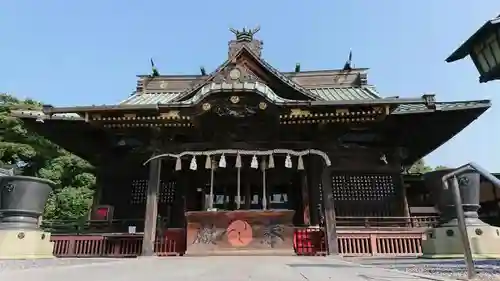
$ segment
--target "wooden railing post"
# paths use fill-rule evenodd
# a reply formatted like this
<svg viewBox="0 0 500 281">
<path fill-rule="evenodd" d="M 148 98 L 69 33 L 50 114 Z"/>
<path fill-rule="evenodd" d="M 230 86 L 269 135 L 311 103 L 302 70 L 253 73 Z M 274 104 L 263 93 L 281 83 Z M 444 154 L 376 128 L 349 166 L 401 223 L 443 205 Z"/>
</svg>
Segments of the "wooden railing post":
<svg viewBox="0 0 500 281">
<path fill-rule="evenodd" d="M 374 233 L 370 233 L 370 244 L 371 252 L 372 256 L 374 256 L 378 254 L 377 237 L 378 236 Z"/>
</svg>

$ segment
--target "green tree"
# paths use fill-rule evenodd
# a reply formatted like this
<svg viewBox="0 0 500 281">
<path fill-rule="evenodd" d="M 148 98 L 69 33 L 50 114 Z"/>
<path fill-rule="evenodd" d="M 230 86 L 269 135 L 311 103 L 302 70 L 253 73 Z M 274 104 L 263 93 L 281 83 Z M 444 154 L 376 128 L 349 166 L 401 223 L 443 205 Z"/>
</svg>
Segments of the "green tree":
<svg viewBox="0 0 500 281">
<path fill-rule="evenodd" d="M 442 170 L 451 169 L 448 167 L 443 165 L 439 165 L 434 168 L 435 171 Z"/>
<path fill-rule="evenodd" d="M 428 172 L 440 170 L 448 169 L 450 168 L 443 165 L 439 165 L 434 168 L 425 164 L 425 160 L 423 159 L 421 159 L 416 162 L 408 169 L 406 173 L 411 174 L 424 174 Z"/>
<path fill-rule="evenodd" d="M 56 185 L 48 200 L 43 219 L 77 219 L 87 215 L 92 199 L 95 182 L 95 177 L 93 173 L 93 167 L 86 161 L 72 154 L 44 138 L 25 128 L 21 119 L 13 117 L 9 113 L 13 110 L 41 110 L 41 103 L 30 99 L 20 100 L 8 94 L 0 94 L 0 165 L 16 165 L 23 175 L 36 176 L 54 181 Z"/>
<path fill-rule="evenodd" d="M 426 165 L 424 159 L 421 159 L 416 162 L 408 169 L 407 173 L 412 174 L 423 174 L 429 172 L 433 170 L 431 166 Z"/>
</svg>

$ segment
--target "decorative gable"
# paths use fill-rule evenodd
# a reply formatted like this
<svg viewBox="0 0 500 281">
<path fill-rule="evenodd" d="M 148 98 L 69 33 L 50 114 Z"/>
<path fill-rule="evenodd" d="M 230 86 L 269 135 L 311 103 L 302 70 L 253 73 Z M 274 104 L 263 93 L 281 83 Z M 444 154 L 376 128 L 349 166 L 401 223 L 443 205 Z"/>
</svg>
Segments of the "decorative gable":
<svg viewBox="0 0 500 281">
<path fill-rule="evenodd" d="M 236 35 L 236 40 L 231 41 L 229 45 L 229 53 L 230 57 L 211 74 L 207 76 L 204 80 L 196 84 L 180 94 L 179 98 L 174 101 L 184 101 L 190 98 L 205 85 L 212 83 L 232 83 L 257 82 L 266 84 L 284 99 L 299 100 L 315 100 L 316 96 L 308 90 L 298 84 L 263 60 L 260 56 L 260 51 L 262 46 L 262 42 L 253 38 L 253 36 L 259 29 L 258 28 L 251 30 L 236 31 L 235 29 L 230 30 Z"/>
<path fill-rule="evenodd" d="M 238 63 L 234 64 L 231 64 L 220 70 L 214 77 L 212 81 L 216 83 L 240 83 L 249 82 L 253 83 L 255 82 L 259 82 L 263 83 L 263 80 L 258 77 L 255 73 L 250 70 L 246 64 L 242 63 Z"/>
</svg>

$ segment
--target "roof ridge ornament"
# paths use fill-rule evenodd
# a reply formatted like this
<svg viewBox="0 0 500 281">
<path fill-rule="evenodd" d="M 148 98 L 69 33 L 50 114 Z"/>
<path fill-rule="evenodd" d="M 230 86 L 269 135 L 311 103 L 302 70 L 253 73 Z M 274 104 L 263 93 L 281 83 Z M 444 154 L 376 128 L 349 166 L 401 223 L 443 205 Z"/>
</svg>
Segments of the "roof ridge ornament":
<svg viewBox="0 0 500 281">
<path fill-rule="evenodd" d="M 252 29 L 248 29 L 244 28 L 240 31 L 233 28 L 230 28 L 230 31 L 236 36 L 236 40 L 242 42 L 244 41 L 249 42 L 254 40 L 253 36 L 258 32 L 260 31 L 260 26 L 258 26 Z"/>
<path fill-rule="evenodd" d="M 349 53 L 348 59 L 347 60 L 342 70 L 345 71 L 351 71 L 353 69 L 352 64 L 352 48 Z"/>
</svg>

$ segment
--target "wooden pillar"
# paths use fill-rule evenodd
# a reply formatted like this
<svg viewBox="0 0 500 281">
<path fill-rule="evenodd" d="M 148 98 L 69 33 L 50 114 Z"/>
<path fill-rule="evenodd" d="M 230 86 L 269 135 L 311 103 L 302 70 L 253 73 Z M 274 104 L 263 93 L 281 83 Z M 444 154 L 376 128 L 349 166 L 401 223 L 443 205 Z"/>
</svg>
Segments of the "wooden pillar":
<svg viewBox="0 0 500 281">
<path fill-rule="evenodd" d="M 302 199 L 303 221 L 305 225 L 311 225 L 311 219 L 310 221 L 311 212 L 310 207 L 311 209 L 309 195 L 309 191 L 307 179 L 307 173 L 304 171 L 299 171 L 300 175 L 300 180 L 302 195 Z M 312 206 L 313 209 L 316 206 Z"/>
<path fill-rule="evenodd" d="M 310 224 L 313 225 L 319 225 L 320 221 L 319 214 L 319 210 L 318 206 L 321 206 L 320 199 L 320 189 L 322 165 L 324 165 L 321 160 L 316 156 L 309 156 L 306 165 L 306 169 L 307 175 L 306 177 L 307 181 L 309 202 Z"/>
<path fill-rule="evenodd" d="M 404 181 L 403 180 L 401 187 L 402 185 L 402 190 L 401 194 L 403 205 L 403 216 L 407 218 L 408 218 L 411 216 L 408 202 L 407 195 L 407 189 L 409 186 L 409 185 L 404 183 Z"/>
<path fill-rule="evenodd" d="M 403 215 L 405 218 L 405 222 L 407 227 L 413 227 L 410 210 L 407 197 L 407 190 L 410 186 L 410 184 L 405 183 L 404 178 L 402 175 L 400 178 L 401 193 L 401 197 L 403 209 Z"/>
<path fill-rule="evenodd" d="M 147 192 L 146 207 L 145 213 L 144 232 L 142 248 L 142 256 L 151 256 L 155 255 L 154 248 L 156 236 L 156 228 L 158 208 L 158 200 L 160 181 L 161 159 L 154 159 L 149 164 L 150 168 L 149 175 L 149 180 Z"/>
<path fill-rule="evenodd" d="M 328 255 L 336 255 L 339 253 L 338 250 L 336 227 L 336 220 L 334 204 L 332 188 L 331 175 L 331 167 L 325 167 L 322 172 L 321 178 L 322 184 L 321 183 L 323 194 L 323 203 L 325 219 L 325 226 Z"/>
<path fill-rule="evenodd" d="M 244 183 L 245 195 L 245 200 L 244 209 L 248 210 L 249 209 L 251 208 L 252 196 L 251 190 L 251 186 L 249 182 L 248 181 Z"/>
</svg>

